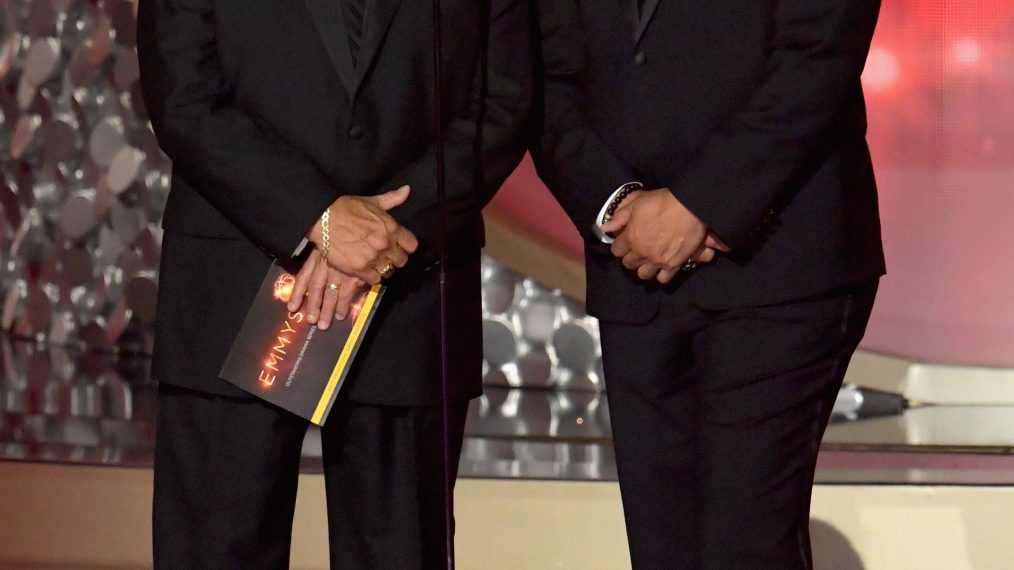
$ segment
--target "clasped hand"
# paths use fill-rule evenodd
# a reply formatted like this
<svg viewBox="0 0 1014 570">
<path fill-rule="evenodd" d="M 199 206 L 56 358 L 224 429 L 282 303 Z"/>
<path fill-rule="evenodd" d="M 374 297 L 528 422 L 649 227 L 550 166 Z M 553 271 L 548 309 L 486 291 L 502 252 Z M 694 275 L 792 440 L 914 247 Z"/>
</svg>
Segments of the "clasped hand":
<svg viewBox="0 0 1014 570">
<path fill-rule="evenodd" d="M 718 251 L 727 253 L 730 249 L 707 229 L 706 225 L 678 201 L 667 187 L 655 190 L 635 192 L 626 198 L 609 221 L 602 226 L 603 231 L 616 236 L 611 248 L 613 255 L 620 259 L 626 268 L 636 271 L 639 277 L 644 280 L 654 279 L 663 284 L 669 283 L 689 261 L 699 264 L 711 263 Z"/>
<path fill-rule="evenodd" d="M 307 236 L 313 248 L 297 275 L 288 306 L 289 311 L 297 311 L 301 307 L 307 312 L 307 320 L 326 330 L 335 318 L 342 320 L 348 315 L 351 307 L 369 285 L 377 284 L 390 273 L 390 268 L 402 268 L 418 247 L 418 241 L 412 232 L 398 224 L 387 211 L 405 203 L 411 191 L 405 186 L 393 191 L 370 197 L 342 196 L 329 207 L 329 245 L 327 259 L 321 254 L 324 231 L 322 222 L 318 221 Z"/>
<path fill-rule="evenodd" d="M 368 284 L 378 284 L 383 277 L 384 269 L 390 264 L 397 268 L 404 267 L 410 254 L 416 251 L 419 243 L 412 232 L 398 224 L 388 212 L 406 201 L 411 193 L 407 185 L 396 190 L 375 196 L 343 196 L 330 205 L 330 246 L 325 263 L 339 271 L 358 278 Z M 319 219 L 307 237 L 319 248 L 323 245 L 323 223 Z"/>
</svg>

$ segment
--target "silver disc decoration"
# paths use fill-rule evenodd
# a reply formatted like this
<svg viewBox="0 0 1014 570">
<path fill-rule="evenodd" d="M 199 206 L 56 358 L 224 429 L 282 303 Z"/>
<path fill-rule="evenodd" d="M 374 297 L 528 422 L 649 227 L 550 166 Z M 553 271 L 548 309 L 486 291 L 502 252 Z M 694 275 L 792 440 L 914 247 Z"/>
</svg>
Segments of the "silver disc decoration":
<svg viewBox="0 0 1014 570">
<path fill-rule="evenodd" d="M 150 352 L 161 231 L 158 226 L 168 190 L 170 163 L 158 149 L 139 96 L 136 44 L 136 4 L 129 0 L 0 0 L 0 179 L 0 324 L 11 337 L 108 351 L 146 354 Z M 75 402 L 90 410 L 91 393 L 70 391 Z"/>
<path fill-rule="evenodd" d="M 568 389 L 597 392 L 604 389 L 598 326 L 597 320 L 586 315 L 581 306 L 558 291 L 549 289 L 505 267 L 486 255 L 482 264 L 484 357 L 484 383 L 493 387 Z"/>
</svg>

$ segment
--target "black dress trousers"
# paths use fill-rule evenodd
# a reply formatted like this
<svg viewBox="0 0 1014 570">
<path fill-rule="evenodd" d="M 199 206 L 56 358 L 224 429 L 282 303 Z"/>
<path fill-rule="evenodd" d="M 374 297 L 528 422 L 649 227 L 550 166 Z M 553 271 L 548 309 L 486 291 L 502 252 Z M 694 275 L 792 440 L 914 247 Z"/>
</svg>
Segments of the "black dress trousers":
<svg viewBox="0 0 1014 570">
<path fill-rule="evenodd" d="M 309 423 L 283 410 L 253 398 L 231 398 L 165 385 L 160 387 L 156 454 L 154 508 L 154 568 L 170 570 L 287 569 L 302 442 Z M 442 568 L 446 566 L 442 418 L 440 407 L 403 407 L 366 405 L 339 399 L 321 433 L 327 500 L 331 567 L 338 569 L 391 569 Z M 454 404 L 451 409 L 451 454 L 456 467 L 461 447 L 467 404 Z"/>
<path fill-rule="evenodd" d="M 812 568 L 808 531 L 809 507 L 818 448 L 850 359 L 864 334 L 877 288 L 873 284 L 791 303 L 717 311 L 703 310 L 684 300 L 665 306 L 661 315 L 645 326 L 601 322 L 604 365 L 624 512 L 634 569 L 788 570 Z"/>
</svg>

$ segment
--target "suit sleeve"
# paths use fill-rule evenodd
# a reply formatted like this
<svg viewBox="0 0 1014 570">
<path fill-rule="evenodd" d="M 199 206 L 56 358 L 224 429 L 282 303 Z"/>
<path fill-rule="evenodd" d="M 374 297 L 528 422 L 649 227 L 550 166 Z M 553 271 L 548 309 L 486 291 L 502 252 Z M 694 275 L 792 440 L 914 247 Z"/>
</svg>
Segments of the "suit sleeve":
<svg viewBox="0 0 1014 570">
<path fill-rule="evenodd" d="M 537 130 L 532 139 L 531 150 L 538 173 L 585 238 L 598 241 L 594 231 L 599 210 L 619 186 L 637 179 L 637 174 L 615 155 L 588 122 L 582 92 L 582 82 L 587 63 L 582 28 L 577 6 L 574 0 L 538 0 L 538 25 L 541 37 L 537 58 L 541 65 L 541 87 L 536 107 L 539 117 Z"/>
<path fill-rule="evenodd" d="M 744 245 L 764 215 L 791 185 L 791 181 L 827 153 L 841 134 L 843 111 L 851 98 L 856 96 L 879 12 L 880 0 L 779 0 L 776 5 L 772 46 L 763 78 L 736 115 L 712 133 L 670 186 L 674 195 L 732 248 Z M 845 127 L 865 128 L 864 124 Z"/>
<path fill-rule="evenodd" d="M 310 159 L 259 126 L 251 115 L 230 104 L 231 81 L 223 70 L 216 44 L 214 0 L 141 0 L 138 9 L 137 49 L 139 58 L 144 99 L 160 146 L 172 160 L 174 172 L 190 183 L 210 203 L 260 247 L 275 257 L 288 259 L 325 208 L 339 196 L 339 191 Z"/>
<path fill-rule="evenodd" d="M 532 44 L 529 22 L 529 0 L 489 0 L 487 37 L 470 98 L 463 111 L 449 122 L 444 132 L 445 145 L 446 196 L 453 215 L 455 210 L 477 211 L 486 205 L 519 163 L 526 149 L 526 131 L 530 120 L 533 85 L 530 52 Z M 390 214 L 415 233 L 422 243 L 435 243 L 437 230 L 435 206 L 410 199 Z M 408 184 L 414 189 L 432 187 L 436 184 L 437 156 L 434 144 L 423 157 L 392 178 L 397 185 Z"/>
</svg>

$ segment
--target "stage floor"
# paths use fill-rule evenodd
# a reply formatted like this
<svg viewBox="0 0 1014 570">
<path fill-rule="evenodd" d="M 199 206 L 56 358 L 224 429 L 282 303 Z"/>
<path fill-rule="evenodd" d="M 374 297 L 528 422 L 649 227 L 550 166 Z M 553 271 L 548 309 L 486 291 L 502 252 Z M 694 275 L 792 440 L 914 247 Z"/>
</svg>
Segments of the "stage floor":
<svg viewBox="0 0 1014 570">
<path fill-rule="evenodd" d="M 0 517 L 0 567 L 51 568 L 144 568 L 150 566 L 150 500 L 157 386 L 148 376 L 148 361 L 0 341 L 0 501 L 15 517 Z M 856 570 L 1005 569 L 1014 557 L 1014 547 L 1007 538 L 1014 530 L 1007 515 L 1014 507 L 1014 406 L 912 406 L 895 394 L 846 390 L 841 394 L 819 458 L 811 521 L 816 568 Z M 459 568 L 628 568 L 606 395 L 595 390 L 516 388 L 488 384 L 484 396 L 472 402 L 456 490 Z M 293 568 L 326 569 L 327 537 L 318 431 L 311 429 L 303 444 L 303 466 L 293 538 Z"/>
</svg>

